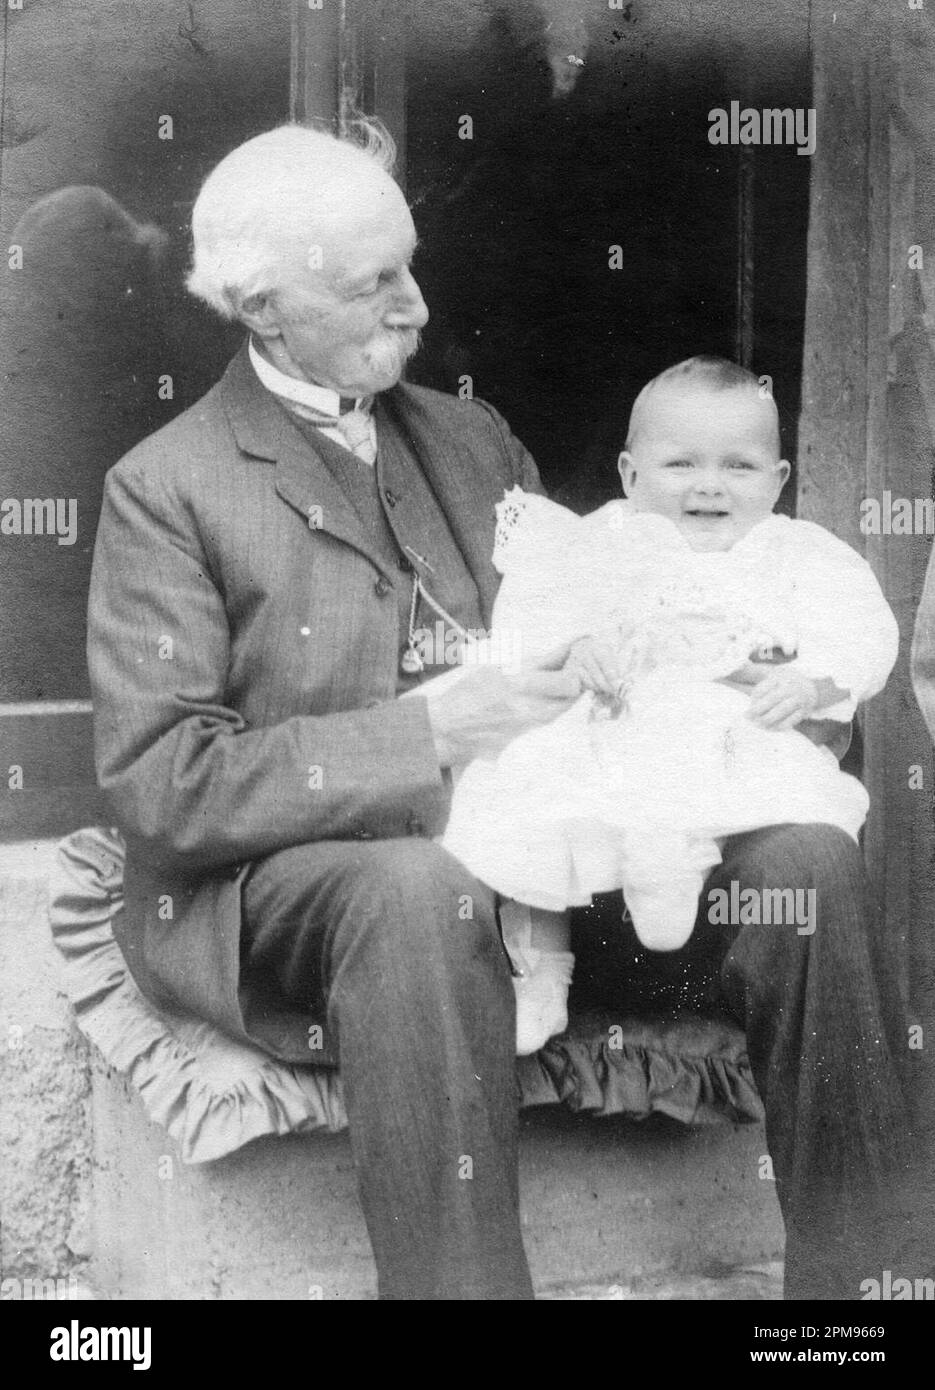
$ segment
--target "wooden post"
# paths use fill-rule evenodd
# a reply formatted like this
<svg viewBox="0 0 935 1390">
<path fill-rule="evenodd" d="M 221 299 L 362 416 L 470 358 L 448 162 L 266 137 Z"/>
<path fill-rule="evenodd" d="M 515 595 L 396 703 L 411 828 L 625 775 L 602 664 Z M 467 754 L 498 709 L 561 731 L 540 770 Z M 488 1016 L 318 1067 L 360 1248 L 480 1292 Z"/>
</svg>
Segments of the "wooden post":
<svg viewBox="0 0 935 1390">
<path fill-rule="evenodd" d="M 745 367 L 752 369 L 754 362 L 754 335 L 755 315 L 754 292 L 755 198 L 755 178 L 756 166 L 753 146 L 742 146 L 738 152 L 737 241 L 737 268 L 735 358 Z"/>
<path fill-rule="evenodd" d="M 810 20 L 817 141 L 813 157 L 808 246 L 806 325 L 798 456 L 798 515 L 823 525 L 867 556 L 885 587 L 880 539 L 866 537 L 860 529 L 861 501 L 879 489 L 881 466 L 880 439 L 885 433 L 886 337 L 880 310 L 887 300 L 888 250 L 886 243 L 888 171 L 885 137 L 873 124 L 879 113 L 879 61 L 868 41 L 869 7 L 862 3 L 846 10 L 827 0 L 814 0 Z M 860 714 L 864 743 L 864 780 L 870 794 L 872 810 L 865 834 L 865 851 L 872 878 L 882 900 L 886 884 L 887 841 L 891 832 L 886 813 L 885 722 L 878 703 Z"/>
<path fill-rule="evenodd" d="M 307 0 L 292 0 L 292 48 L 290 106 L 291 119 L 300 122 L 324 122 L 342 133 L 358 114 L 378 115 L 393 136 L 398 150 L 397 178 L 405 186 L 405 18 L 396 0 L 320 0 L 320 8 L 312 8 Z"/>
<path fill-rule="evenodd" d="M 884 692 L 863 711 L 864 779 L 872 800 L 864 847 L 882 918 L 881 971 L 900 991 L 912 1020 L 931 1016 L 932 926 L 935 915 L 935 832 L 932 815 L 935 769 L 932 744 L 912 691 L 908 661 L 932 536 L 891 533 L 886 498 L 931 498 L 935 442 L 928 386 L 933 358 L 933 322 L 922 301 L 923 278 L 908 271 L 910 245 L 925 242 L 935 223 L 930 137 L 935 120 L 935 52 L 928 18 L 914 11 L 878 19 L 873 5 L 813 0 L 811 26 L 817 135 L 812 171 L 805 350 L 799 448 L 798 515 L 821 523 L 866 554 L 900 623 L 900 658 Z M 880 503 L 882 526 L 861 528 L 863 499 Z M 904 1047 L 900 1057 L 911 1074 L 919 1057 Z M 908 111 L 904 93 L 907 82 L 918 94 L 916 108 Z M 923 252 L 935 259 L 931 240 Z"/>
<path fill-rule="evenodd" d="M 339 102 L 339 63 L 340 37 L 344 13 L 343 0 L 320 0 L 320 8 L 313 5 L 311 0 L 292 0 L 290 92 L 290 119 L 300 123 L 322 122 L 337 129 Z"/>
<path fill-rule="evenodd" d="M 870 196 L 868 61 L 864 35 L 868 6 L 863 3 L 834 7 L 831 0 L 814 0 L 810 17 L 810 43 L 813 55 L 813 102 L 817 115 L 817 144 L 812 160 L 812 183 L 808 241 L 807 308 L 798 453 L 798 515 L 824 525 L 863 552 L 865 547 L 859 528 L 859 504 L 866 491 L 868 392 L 867 353 L 870 266 L 867 239 Z"/>
</svg>

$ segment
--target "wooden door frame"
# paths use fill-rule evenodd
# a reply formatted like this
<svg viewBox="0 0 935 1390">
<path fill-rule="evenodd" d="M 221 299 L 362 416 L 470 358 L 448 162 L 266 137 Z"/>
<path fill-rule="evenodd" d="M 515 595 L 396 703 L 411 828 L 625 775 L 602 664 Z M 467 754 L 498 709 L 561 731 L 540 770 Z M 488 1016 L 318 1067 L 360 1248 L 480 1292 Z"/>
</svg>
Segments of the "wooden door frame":
<svg viewBox="0 0 935 1390">
<path fill-rule="evenodd" d="M 914 949 L 909 918 L 928 915 L 933 892 L 909 886 L 910 870 L 932 837 L 929 818 L 905 804 L 893 782 L 893 765 L 919 738 L 918 758 L 927 768 L 926 785 L 935 781 L 931 744 L 920 729 L 904 657 L 919 597 L 909 582 L 906 552 L 881 538 L 860 533 L 860 501 L 898 483 L 907 466 L 894 457 L 891 437 L 890 287 L 896 275 L 889 196 L 891 173 L 890 118 L 896 87 L 890 36 L 893 16 L 882 15 L 872 0 L 811 0 L 808 35 L 818 134 L 812 170 L 807 255 L 807 291 L 798 446 L 797 515 L 822 524 L 867 556 L 901 622 L 904 655 L 885 692 L 862 712 L 864 774 L 873 807 L 864 836 L 865 855 L 885 929 L 893 976 L 908 999 Z M 298 55 L 292 108 L 295 119 L 327 118 L 340 131 L 355 110 L 376 113 L 399 141 L 401 173 L 405 168 L 405 33 L 395 5 L 386 0 L 343 0 L 329 5 L 329 37 L 322 41 L 320 17 L 296 0 Z M 738 164 L 737 215 L 737 357 L 749 365 L 754 337 L 753 262 L 755 151 L 742 147 Z M 334 69 L 323 73 L 308 56 L 327 52 Z"/>
<path fill-rule="evenodd" d="M 291 120 L 301 123 L 323 123 L 339 133 L 345 134 L 357 114 L 378 115 L 392 135 L 397 147 L 399 181 L 404 185 L 406 152 L 405 83 L 405 41 L 406 19 L 397 0 L 320 0 L 320 8 L 311 8 L 308 0 L 292 0 L 292 44 L 289 105 Z"/>
<path fill-rule="evenodd" d="M 935 912 L 935 761 L 931 742 L 912 689 L 909 656 L 921 592 L 920 572 L 932 546 L 926 538 L 863 533 L 860 525 L 862 500 L 930 496 L 935 468 L 935 414 L 930 397 L 932 345 L 918 311 L 919 278 L 907 261 L 911 243 L 923 243 L 935 217 L 930 178 L 916 178 L 916 163 L 928 157 L 928 120 L 914 126 L 902 103 L 906 83 L 929 58 L 916 26 L 926 22 L 923 12 L 883 13 L 868 0 L 813 0 L 810 23 L 818 140 L 813 158 L 807 260 L 806 327 L 798 456 L 798 515 L 824 525 L 859 551 L 869 561 L 900 624 L 899 661 L 884 690 L 860 712 L 864 747 L 863 778 L 872 802 L 864 837 L 865 857 L 875 898 L 882 972 L 898 987 L 910 1019 L 933 1020 L 931 922 Z M 905 420 L 914 411 L 929 450 L 906 447 Z M 921 1066 L 922 1052 L 905 1055 L 907 1069 Z M 925 257 L 935 256 L 935 247 L 924 245 Z"/>
<path fill-rule="evenodd" d="M 868 42 L 872 6 L 863 0 L 846 16 L 832 0 L 814 0 L 810 27 L 821 135 L 813 166 L 822 196 L 813 196 L 808 245 L 808 301 L 799 446 L 798 514 L 822 523 L 865 552 L 879 570 L 886 567 L 879 545 L 855 532 L 860 497 L 882 485 L 882 448 L 877 447 L 885 434 L 885 336 L 871 316 L 882 311 L 868 289 L 883 274 L 888 253 L 885 202 L 885 122 L 879 120 L 884 58 L 878 45 Z M 398 143 L 400 178 L 405 177 L 406 93 L 405 17 L 391 0 L 291 0 L 290 118 L 344 131 L 357 112 L 377 114 Z M 0 773 L 18 760 L 18 750 L 60 745 L 62 768 L 91 768 L 91 707 L 89 701 L 51 701 L 0 707 Z M 753 161 L 742 166 L 738 200 L 738 350 L 749 350 L 752 280 L 750 263 Z M 20 814 L 26 802 L 11 792 L 0 809 L 0 834 L 37 834 L 48 818 Z M 864 728 L 871 795 L 881 772 L 874 711 Z M 868 857 L 878 878 L 883 871 L 887 849 L 880 824 L 868 826 Z M 83 800 L 93 801 L 86 786 Z"/>
</svg>

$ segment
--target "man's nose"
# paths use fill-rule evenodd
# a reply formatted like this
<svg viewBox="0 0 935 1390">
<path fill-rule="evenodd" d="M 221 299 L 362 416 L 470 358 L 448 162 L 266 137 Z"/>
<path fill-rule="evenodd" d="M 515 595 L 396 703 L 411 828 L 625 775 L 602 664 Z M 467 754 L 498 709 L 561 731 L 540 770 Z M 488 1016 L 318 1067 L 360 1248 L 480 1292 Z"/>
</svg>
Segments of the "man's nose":
<svg viewBox="0 0 935 1390">
<path fill-rule="evenodd" d="M 429 313 L 418 284 L 408 267 L 405 267 L 400 275 L 399 288 L 386 318 L 391 327 L 422 329 L 428 321 Z"/>
</svg>

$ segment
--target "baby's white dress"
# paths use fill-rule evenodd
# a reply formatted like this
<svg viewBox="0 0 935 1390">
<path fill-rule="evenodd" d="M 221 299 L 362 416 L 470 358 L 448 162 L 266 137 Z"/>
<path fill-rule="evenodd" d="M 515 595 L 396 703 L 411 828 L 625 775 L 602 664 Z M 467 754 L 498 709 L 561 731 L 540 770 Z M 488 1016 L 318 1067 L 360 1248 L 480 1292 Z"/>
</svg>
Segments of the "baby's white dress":
<svg viewBox="0 0 935 1390">
<path fill-rule="evenodd" d="M 833 754 L 798 731 L 762 730 L 747 717 L 749 694 L 720 681 L 766 648 L 794 650 L 797 668 L 815 678 L 829 677 L 850 695 L 820 717 L 849 721 L 857 704 L 881 689 L 895 660 L 899 637 L 895 621 L 869 566 L 855 551 L 816 524 L 771 514 L 726 552 L 694 552 L 674 522 L 617 500 L 584 517 L 515 487 L 499 506 L 494 562 L 502 574 L 485 659 L 508 653 L 527 666 L 584 634 L 613 640 L 626 678 L 618 708 L 587 692 L 561 716 L 516 738 L 496 758 L 471 761 L 458 775 L 443 845 L 485 883 L 520 902 L 551 910 L 589 903 L 593 894 L 622 888 L 640 939 L 656 949 L 673 949 L 691 935 L 704 878 L 720 858 L 718 841 L 731 834 L 780 823 L 830 823 L 856 838 L 868 810 L 868 795 L 859 781 L 841 771 Z"/>
</svg>

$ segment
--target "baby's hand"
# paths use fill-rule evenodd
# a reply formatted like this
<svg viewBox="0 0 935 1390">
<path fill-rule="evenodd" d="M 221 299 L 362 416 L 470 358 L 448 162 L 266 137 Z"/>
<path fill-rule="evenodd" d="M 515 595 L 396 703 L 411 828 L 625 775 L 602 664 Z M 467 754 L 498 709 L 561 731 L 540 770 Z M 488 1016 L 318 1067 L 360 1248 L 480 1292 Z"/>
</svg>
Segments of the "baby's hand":
<svg viewBox="0 0 935 1390">
<path fill-rule="evenodd" d="M 761 727 L 777 731 L 791 729 L 814 713 L 822 704 L 822 683 L 803 674 L 792 665 L 785 665 L 773 668 L 764 668 L 767 672 L 752 689 L 748 716 Z"/>
<path fill-rule="evenodd" d="M 587 636 L 576 641 L 571 647 L 563 669 L 571 672 L 578 678 L 582 690 L 590 690 L 613 698 L 617 696 L 621 684 L 622 676 L 616 651 L 608 640 Z"/>
</svg>

